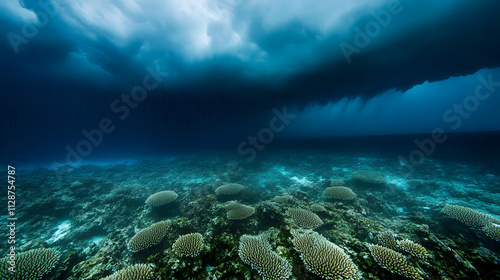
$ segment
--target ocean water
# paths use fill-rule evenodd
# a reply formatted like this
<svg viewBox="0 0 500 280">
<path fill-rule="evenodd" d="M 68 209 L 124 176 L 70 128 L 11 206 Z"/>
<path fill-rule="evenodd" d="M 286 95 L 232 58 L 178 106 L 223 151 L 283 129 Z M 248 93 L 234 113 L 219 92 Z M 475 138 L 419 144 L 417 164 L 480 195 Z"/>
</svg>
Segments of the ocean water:
<svg viewBox="0 0 500 280">
<path fill-rule="evenodd" d="M 2 167 L 0 199 L 0 280 L 353 280 L 360 279 L 393 280 L 500 280 L 500 1 L 367 0 L 347 1 L 263 0 L 131 1 L 3 0 L 0 4 L 0 157 Z"/>
<path fill-rule="evenodd" d="M 267 252 L 256 250 L 253 263 L 240 254 L 242 236 L 267 236 L 268 249 L 291 266 L 291 271 L 268 279 L 322 279 L 328 275 L 334 279 L 381 279 L 415 279 L 499 279 L 500 273 L 498 231 L 487 232 L 487 226 L 496 227 L 500 214 L 500 165 L 497 133 L 451 135 L 448 143 L 437 145 L 433 155 L 427 156 L 411 167 L 408 156 L 416 148 L 412 139 L 423 139 L 421 135 L 351 138 L 323 141 L 290 142 L 271 145 L 251 160 L 232 150 L 199 151 L 183 155 L 88 162 L 77 166 L 42 167 L 32 168 L 18 166 L 15 170 L 15 237 L 19 271 L 23 270 L 19 253 L 39 248 L 52 248 L 58 251 L 58 260 L 44 271 L 42 279 L 102 279 L 127 267 L 144 263 L 147 276 L 137 276 L 118 279 L 265 279 L 267 266 L 276 266 L 270 258 L 264 266 L 258 262 Z M 336 255 L 327 249 L 319 249 L 308 259 L 296 247 L 294 231 L 310 235 L 316 232 L 342 249 L 356 267 L 356 272 L 348 275 L 341 272 L 342 261 L 313 261 L 322 258 L 334 260 Z M 159 237 L 137 249 L 130 244 L 133 237 L 154 224 L 166 220 L 170 221 L 167 229 L 158 233 Z M 173 246 L 179 237 L 191 233 L 201 233 L 202 243 L 193 256 L 183 256 Z M 387 258 L 402 262 L 392 267 L 371 252 L 372 245 L 383 245 L 393 251 Z M 152 195 L 163 191 L 176 192 L 167 203 L 157 206 L 147 199 Z M 232 200 L 254 210 L 229 216 Z M 404 247 L 403 240 L 411 240 L 417 248 L 424 248 L 424 256 L 416 254 L 418 250 Z M 229 184 L 240 184 L 243 188 L 228 193 L 218 187 Z M 393 247 L 382 239 L 381 234 L 389 234 L 396 243 Z M 291 209 L 304 209 L 306 214 L 296 216 Z M 446 211 L 456 205 L 465 207 L 455 211 Z M 474 224 L 481 219 L 487 224 Z M 2 249 L 1 255 L 10 253 Z"/>
</svg>

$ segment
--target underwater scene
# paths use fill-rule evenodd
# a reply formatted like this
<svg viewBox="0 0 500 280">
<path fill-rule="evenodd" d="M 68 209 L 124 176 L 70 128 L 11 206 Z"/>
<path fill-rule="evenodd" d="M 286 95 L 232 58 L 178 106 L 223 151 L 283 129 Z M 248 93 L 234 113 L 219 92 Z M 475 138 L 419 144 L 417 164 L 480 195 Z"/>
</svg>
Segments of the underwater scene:
<svg viewBox="0 0 500 280">
<path fill-rule="evenodd" d="M 0 2 L 0 104 L 0 158 L 3 186 L 0 198 L 0 280 L 337 280 L 422 280 L 500 280 L 500 18 L 500 1 L 364 0 L 353 1 L 253 0 L 125 0 L 121 1 L 13 0 Z"/>
</svg>

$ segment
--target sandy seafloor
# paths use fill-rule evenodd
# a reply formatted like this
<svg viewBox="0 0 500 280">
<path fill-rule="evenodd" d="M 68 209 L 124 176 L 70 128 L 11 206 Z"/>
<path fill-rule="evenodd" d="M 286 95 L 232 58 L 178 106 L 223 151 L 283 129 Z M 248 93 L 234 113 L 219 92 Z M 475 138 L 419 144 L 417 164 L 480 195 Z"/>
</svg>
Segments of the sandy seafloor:
<svg viewBox="0 0 500 280">
<path fill-rule="evenodd" d="M 241 165 L 236 171 L 226 167 L 231 161 L 231 157 L 207 155 L 124 161 L 119 163 L 91 164 L 67 169 L 58 176 L 53 169 L 19 169 L 16 173 L 17 253 L 38 248 L 53 248 L 60 252 L 59 264 L 41 279 L 101 279 L 124 267 L 139 263 L 153 264 L 154 279 L 261 279 L 258 273 L 238 257 L 239 238 L 244 234 L 256 235 L 267 230 L 278 232 L 270 241 L 272 249 L 291 262 L 293 269 L 291 279 L 323 279 L 306 269 L 291 241 L 290 229 L 297 227 L 285 212 L 290 207 L 309 209 L 312 204 L 321 204 L 327 210 L 315 212 L 325 223 L 314 230 L 344 249 L 359 269 L 362 279 L 407 279 L 381 267 L 370 254 L 368 244 L 378 244 L 377 236 L 380 232 L 392 231 L 399 240 L 407 238 L 425 247 L 430 256 L 425 260 L 406 255 L 408 263 L 419 271 L 424 279 L 500 279 L 500 243 L 487 236 L 480 229 L 471 227 L 442 213 L 441 209 L 447 204 L 457 204 L 472 208 L 495 217 L 500 217 L 500 172 L 497 166 L 429 159 L 410 175 L 398 172 L 400 163 L 392 158 L 343 156 L 315 153 L 283 153 L 265 156 Z M 159 244 L 137 253 L 127 250 L 127 243 L 136 232 L 152 224 L 167 219 L 173 220 L 171 228 Z M 204 239 L 204 247 L 198 257 L 178 257 L 172 251 L 172 244 L 181 234 L 200 232 Z M 244 220 L 227 220 L 224 205 L 228 200 L 236 200 L 256 208 L 255 214 Z M 357 198 L 352 200 L 340 200 L 327 197 L 322 193 L 331 183 L 331 179 L 340 179 L 357 194 Z M 145 204 L 146 197 L 163 190 L 175 191 L 179 196 L 176 200 L 163 206 L 155 207 Z M 382 184 L 374 184 L 352 179 L 352 174 L 359 169 L 381 172 L 387 181 Z M 237 183 L 246 187 L 241 193 L 229 196 L 216 195 L 214 189 L 226 183 Z M 290 195 L 294 197 L 288 202 L 277 202 L 272 199 L 279 195 Z M 408 179 L 420 179 L 422 184 L 408 184 Z M 7 252 L 2 245 L 0 252 L 3 257 Z"/>
</svg>

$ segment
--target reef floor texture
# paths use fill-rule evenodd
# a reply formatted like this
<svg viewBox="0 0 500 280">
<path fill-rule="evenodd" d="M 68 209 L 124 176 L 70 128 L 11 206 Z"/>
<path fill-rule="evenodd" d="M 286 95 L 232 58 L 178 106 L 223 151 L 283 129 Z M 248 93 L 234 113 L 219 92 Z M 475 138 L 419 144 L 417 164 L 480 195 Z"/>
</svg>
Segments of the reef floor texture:
<svg viewBox="0 0 500 280">
<path fill-rule="evenodd" d="M 38 169 L 16 171 L 16 235 L 17 275 L 2 270 L 2 279 L 69 279 L 73 280 L 102 279 L 434 279 L 500 279 L 500 211 L 500 174 L 497 167 L 484 166 L 429 159 L 410 174 L 400 174 L 400 162 L 392 159 L 360 157 L 297 154 L 271 156 L 240 165 L 224 157 L 191 156 L 144 160 L 102 165 L 64 166 L 60 170 Z M 0 259 L 0 266 L 7 267 L 7 258 Z M 9 254 L 6 246 L 1 247 L 2 256 Z"/>
</svg>

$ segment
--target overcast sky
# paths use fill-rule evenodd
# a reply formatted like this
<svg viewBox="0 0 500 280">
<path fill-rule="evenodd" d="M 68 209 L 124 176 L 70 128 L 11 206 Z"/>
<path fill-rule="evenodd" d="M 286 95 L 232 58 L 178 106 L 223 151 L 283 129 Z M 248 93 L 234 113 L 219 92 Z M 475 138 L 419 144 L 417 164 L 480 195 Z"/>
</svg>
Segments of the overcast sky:
<svg viewBox="0 0 500 280">
<path fill-rule="evenodd" d="M 97 127 L 101 118 L 110 118 L 116 124 L 121 123 L 113 137 L 138 136 L 164 139 L 169 134 L 207 137 L 212 133 L 236 139 L 254 132 L 272 116 L 272 109 L 287 106 L 301 112 L 300 119 L 283 136 L 309 135 L 326 136 L 425 132 L 443 122 L 443 113 L 455 102 L 461 102 L 477 84 L 478 74 L 500 81 L 500 3 L 496 0 L 467 1 L 445 0 L 394 1 L 364 0 L 342 1 L 294 1 L 192 0 L 178 1 L 160 0 L 140 1 L 128 0 L 114 1 L 24 0 L 0 2 L 0 48 L 2 99 L 8 108 L 2 112 L 7 120 L 1 127 L 4 141 L 17 141 L 31 133 L 40 139 L 63 146 L 79 139 L 82 130 Z M 365 118 L 373 119 L 371 111 L 382 107 L 395 114 L 403 102 L 410 109 L 422 111 L 426 104 L 437 104 L 432 118 L 414 122 L 410 130 L 405 120 L 398 125 L 378 119 L 377 126 L 351 125 Z M 155 72 L 159 86 L 147 92 L 147 97 L 121 122 L 124 113 L 112 109 L 113 101 L 132 91 Z M 460 130 L 495 129 L 494 125 L 477 126 L 482 120 L 460 126 Z M 427 101 L 417 100 L 414 107 L 409 105 L 407 92 L 422 92 Z M 353 130 L 342 129 L 324 133 L 333 121 Z M 498 119 L 498 113 L 484 109 L 480 113 Z M 322 130 L 306 124 L 313 118 Z M 488 103 L 499 104 L 493 97 Z M 342 112 L 346 113 L 340 118 L 334 118 Z M 386 129 L 389 123 L 396 129 Z M 312 105 L 321 108 L 311 111 Z M 5 138 L 9 131 L 12 138 Z"/>
</svg>

